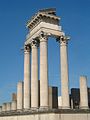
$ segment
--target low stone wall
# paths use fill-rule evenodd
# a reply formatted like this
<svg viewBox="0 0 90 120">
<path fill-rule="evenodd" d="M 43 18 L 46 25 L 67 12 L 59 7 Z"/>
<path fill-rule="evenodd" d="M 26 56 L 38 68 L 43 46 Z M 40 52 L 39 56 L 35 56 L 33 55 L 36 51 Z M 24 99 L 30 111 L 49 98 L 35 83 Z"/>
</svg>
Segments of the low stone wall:
<svg viewBox="0 0 90 120">
<path fill-rule="evenodd" d="M 32 111 L 30 110 L 28 111 L 22 111 L 14 112 L 16 111 L 8 112 L 4 112 L 0 114 L 0 120 L 90 120 L 90 110 L 36 110 L 38 111 L 34 110 Z"/>
</svg>

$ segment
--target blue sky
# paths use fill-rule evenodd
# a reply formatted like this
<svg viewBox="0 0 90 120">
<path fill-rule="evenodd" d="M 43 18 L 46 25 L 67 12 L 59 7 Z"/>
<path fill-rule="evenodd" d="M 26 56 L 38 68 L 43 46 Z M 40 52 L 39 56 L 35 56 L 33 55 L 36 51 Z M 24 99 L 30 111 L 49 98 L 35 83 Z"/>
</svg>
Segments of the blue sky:
<svg viewBox="0 0 90 120">
<path fill-rule="evenodd" d="M 79 87 L 79 76 L 82 75 L 87 75 L 88 77 L 88 85 L 90 88 L 90 0 L 14 0 L 0 0 L 0 103 L 11 100 L 10 99 L 11 95 L 12 92 L 16 91 L 16 85 L 19 80 L 23 80 L 23 52 L 19 50 L 23 47 L 26 35 L 27 34 L 26 23 L 34 13 L 38 11 L 39 9 L 52 7 L 56 8 L 57 12 L 57 15 L 61 17 L 60 25 L 62 26 L 63 30 L 66 34 L 70 35 L 71 39 L 69 42 L 68 46 L 69 66 L 69 74 L 70 88 L 73 87 Z M 59 54 L 59 44 L 54 40 L 56 39 L 50 39 L 49 42 L 49 48 L 48 52 L 49 56 L 48 58 L 49 64 L 49 81 L 50 85 L 55 85 L 60 86 L 60 73 L 59 68 L 60 70 L 59 63 L 60 59 Z"/>
</svg>

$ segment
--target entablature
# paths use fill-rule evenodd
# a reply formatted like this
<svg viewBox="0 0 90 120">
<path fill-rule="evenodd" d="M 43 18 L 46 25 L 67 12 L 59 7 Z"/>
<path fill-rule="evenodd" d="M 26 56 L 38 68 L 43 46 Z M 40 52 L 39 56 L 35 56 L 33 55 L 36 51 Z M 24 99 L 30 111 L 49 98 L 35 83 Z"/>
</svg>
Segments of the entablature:
<svg viewBox="0 0 90 120">
<path fill-rule="evenodd" d="M 56 30 L 56 31 L 52 29 L 42 28 L 40 29 L 31 36 L 26 40 L 25 45 L 31 44 L 32 43 L 32 39 L 33 41 L 34 39 L 38 41 L 39 37 L 42 32 L 46 34 L 47 34 L 48 37 L 54 37 L 56 39 L 63 35 L 64 37 L 65 33 L 59 30 Z"/>
<path fill-rule="evenodd" d="M 64 32 L 62 32 L 62 29 L 60 25 L 59 26 L 60 19 L 57 15 L 56 17 L 56 9 L 52 8 L 47 9 L 39 10 L 39 12 L 34 15 L 31 19 L 31 20 L 28 21 L 27 26 L 29 28 L 29 32 L 27 36 L 26 37 L 25 45 L 31 44 L 32 40 L 37 38 L 41 33 L 43 31 L 44 34 L 45 32 L 48 36 L 53 37 L 57 38 L 56 39 L 62 35 L 64 35 Z"/>
<path fill-rule="evenodd" d="M 44 22 L 54 24 L 59 25 L 59 22 L 60 18 L 55 15 L 55 11 L 52 15 L 52 11 L 50 14 L 50 11 L 46 12 L 42 10 L 41 10 L 36 14 L 28 21 L 26 26 L 31 30 L 39 23 L 43 21 Z"/>
</svg>

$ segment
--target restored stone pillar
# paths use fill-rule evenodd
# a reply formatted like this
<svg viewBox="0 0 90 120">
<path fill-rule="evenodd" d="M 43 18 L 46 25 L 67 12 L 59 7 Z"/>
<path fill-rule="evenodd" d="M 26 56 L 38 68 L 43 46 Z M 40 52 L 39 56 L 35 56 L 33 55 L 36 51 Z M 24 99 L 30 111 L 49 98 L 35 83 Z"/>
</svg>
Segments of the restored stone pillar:
<svg viewBox="0 0 90 120">
<path fill-rule="evenodd" d="M 5 112 L 6 110 L 6 103 L 3 103 L 2 107 L 2 111 Z"/>
<path fill-rule="evenodd" d="M 17 111 L 17 101 L 12 101 L 11 104 L 11 110 L 15 111 L 16 109 Z"/>
<path fill-rule="evenodd" d="M 16 101 L 17 99 L 17 97 L 16 93 L 12 93 L 12 101 Z"/>
<path fill-rule="evenodd" d="M 9 102 L 10 103 L 6 103 L 6 111 L 10 111 L 11 109 L 11 103 Z"/>
<path fill-rule="evenodd" d="M 21 81 L 19 81 L 17 85 L 17 110 L 19 110 L 23 109 L 23 82 Z"/>
<path fill-rule="evenodd" d="M 38 97 L 39 99 L 38 94 L 38 47 L 37 49 L 38 45 L 37 47 L 37 41 L 32 41 L 31 47 L 32 49 L 32 56 L 31 69 L 31 108 L 38 108 Z"/>
<path fill-rule="evenodd" d="M 72 97 L 70 103 L 71 101 L 71 109 L 73 109 L 73 100 Z"/>
<path fill-rule="evenodd" d="M 85 76 L 80 76 L 80 108 L 83 109 L 88 109 L 88 99 L 87 86 L 87 77 Z"/>
<path fill-rule="evenodd" d="M 61 63 L 61 89 L 62 103 L 62 109 L 69 109 L 70 108 L 69 97 L 69 82 L 68 78 L 69 80 L 68 69 L 68 61 L 67 46 L 68 40 L 69 38 L 65 36 L 61 36 L 60 39 L 60 51 L 61 61 L 60 59 Z"/>
<path fill-rule="evenodd" d="M 29 109 L 30 107 L 30 47 L 29 46 L 25 46 L 24 53 L 24 109 Z"/>
<path fill-rule="evenodd" d="M 57 87 L 53 87 L 49 86 L 49 107 L 50 109 L 57 108 L 58 108 L 58 88 Z"/>
<path fill-rule="evenodd" d="M 46 108 L 49 106 L 49 102 L 48 87 L 48 50 L 47 39 L 47 35 L 42 34 L 40 38 L 40 107 L 42 108 Z"/>
<path fill-rule="evenodd" d="M 2 111 L 2 106 L 0 106 L 0 114 Z"/>
<path fill-rule="evenodd" d="M 60 96 L 58 96 L 58 108 L 61 109 L 62 107 L 62 97 Z"/>
</svg>

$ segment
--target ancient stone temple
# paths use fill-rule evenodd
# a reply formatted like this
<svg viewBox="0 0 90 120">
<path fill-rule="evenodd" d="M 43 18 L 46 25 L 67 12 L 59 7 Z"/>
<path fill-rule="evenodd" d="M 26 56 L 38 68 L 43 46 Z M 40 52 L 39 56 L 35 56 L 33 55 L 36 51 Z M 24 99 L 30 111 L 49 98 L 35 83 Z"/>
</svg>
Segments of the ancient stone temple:
<svg viewBox="0 0 90 120">
<path fill-rule="evenodd" d="M 17 85 L 17 94 L 13 93 L 12 96 L 12 101 L 7 103 L 3 103 L 3 104 L 0 108 L 0 120 L 52 120 L 89 120 L 90 118 L 90 111 L 88 105 L 88 99 L 87 84 L 87 80 L 85 76 L 81 76 L 80 79 L 80 102 L 78 105 L 78 109 L 74 109 L 73 98 L 74 97 L 70 97 L 69 88 L 69 84 L 68 63 L 68 40 L 71 38 L 65 34 L 62 30 L 62 28 L 60 24 L 60 19 L 56 14 L 56 9 L 54 8 L 49 8 L 51 9 L 47 9 L 39 10 L 27 23 L 27 27 L 29 31 L 27 37 L 26 35 L 26 40 L 24 44 L 24 81 L 19 81 Z M 61 95 L 62 96 L 58 97 L 58 89 L 55 85 L 54 87 L 48 85 L 48 40 L 52 37 L 58 42 L 56 43 L 60 45 L 60 61 L 61 79 Z M 38 64 L 38 55 L 40 58 L 40 64 Z M 40 48 L 40 57 L 39 55 L 38 48 Z M 40 72 L 39 73 L 38 68 L 40 68 Z M 39 77 L 40 75 L 40 79 L 39 81 Z"/>
<path fill-rule="evenodd" d="M 49 103 L 48 84 L 48 63 L 47 59 L 48 47 L 48 41 L 49 37 L 54 37 L 59 42 L 56 44 L 60 44 L 60 50 L 61 68 L 61 77 L 62 89 L 61 87 L 63 103 L 62 104 L 62 108 L 68 109 L 69 108 L 70 108 L 69 101 L 69 97 L 68 78 L 68 69 L 67 50 L 67 46 L 69 38 L 70 37 L 65 36 L 65 34 L 62 30 L 60 25 L 59 27 L 59 22 L 60 18 L 56 16 L 56 12 L 55 9 L 47 9 L 45 10 L 41 10 L 34 16 L 32 18 L 29 22 L 28 20 L 27 26 L 30 30 L 30 32 L 28 35 L 26 40 L 24 50 L 25 48 L 24 57 L 24 108 L 30 108 L 30 80 L 31 82 L 31 108 L 39 108 L 37 107 L 43 108 L 47 108 L 49 107 Z M 38 47 L 40 47 L 40 106 L 38 106 L 38 67 Z M 31 67 L 31 71 L 30 68 L 30 54 L 32 54 L 32 55 L 31 61 L 32 59 Z M 31 74 L 31 80 L 30 77 L 30 72 Z M 27 92 L 28 90 L 28 94 Z"/>
</svg>

